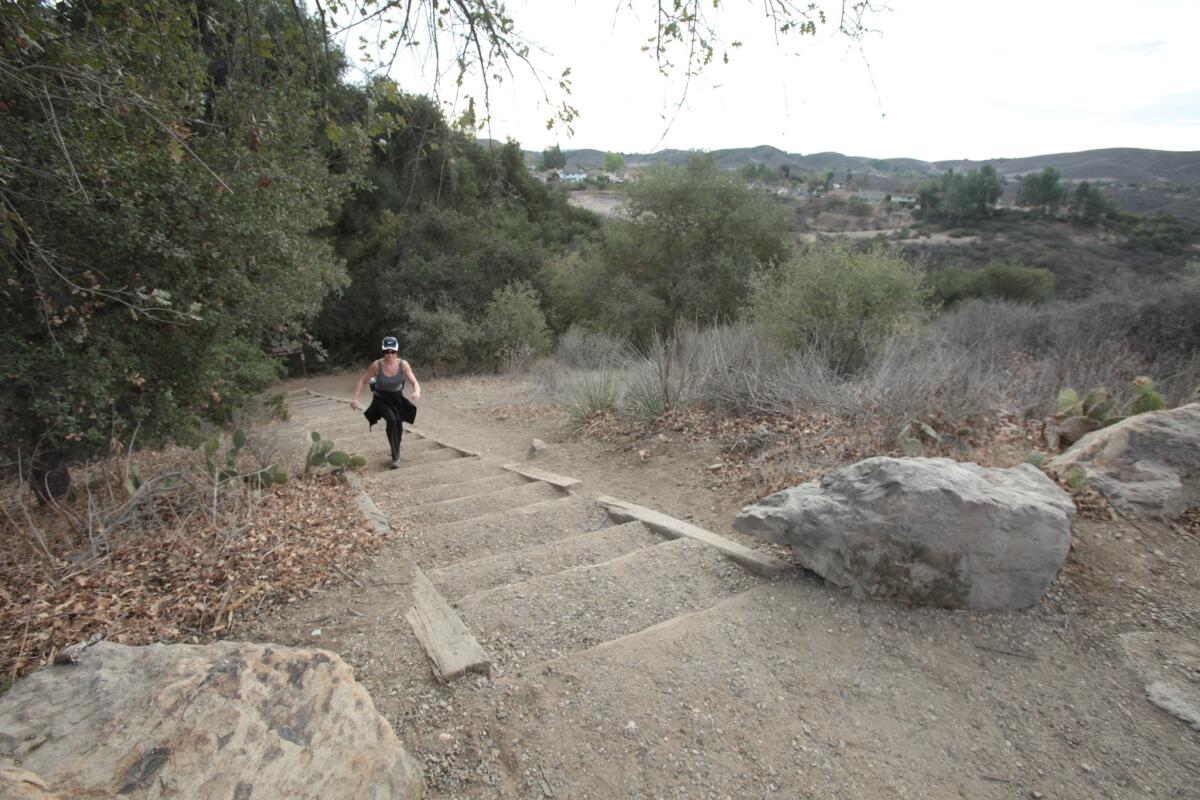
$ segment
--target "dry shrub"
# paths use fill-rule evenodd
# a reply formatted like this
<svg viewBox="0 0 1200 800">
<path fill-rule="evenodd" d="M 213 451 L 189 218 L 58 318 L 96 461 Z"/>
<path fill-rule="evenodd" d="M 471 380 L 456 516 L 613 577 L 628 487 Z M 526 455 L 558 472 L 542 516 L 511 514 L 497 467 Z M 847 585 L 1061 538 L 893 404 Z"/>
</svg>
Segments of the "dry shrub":
<svg viewBox="0 0 1200 800">
<path fill-rule="evenodd" d="M 1171 319 L 1160 326 L 1154 323 L 1168 311 L 1179 311 L 1180 299 L 1200 305 L 1200 281 L 1180 282 L 1149 293 L 1102 296 L 1035 307 L 1007 302 L 968 301 L 916 329 L 897 328 L 865 350 L 861 365 L 848 371 L 820 334 L 790 352 L 749 322 L 678 328 L 670 338 L 655 337 L 643 352 L 624 351 L 614 366 L 615 343 L 606 351 L 605 368 L 597 377 L 575 371 L 569 405 L 580 414 L 615 408 L 643 422 L 655 420 L 685 405 L 698 405 L 721 413 L 743 416 L 816 416 L 845 421 L 860 434 L 890 450 L 900 429 L 911 420 L 930 422 L 939 432 L 955 432 L 964 427 L 979 435 L 1006 416 L 1042 418 L 1050 413 L 1060 388 L 1107 388 L 1123 406 L 1132 399 L 1129 387 L 1134 376 L 1149 374 L 1170 406 L 1192 399 L 1200 383 L 1200 323 Z M 570 352 L 583 350 L 579 333 Z M 581 365 L 587 362 L 576 355 L 572 363 Z"/>
<path fill-rule="evenodd" d="M 628 346 L 624 341 L 609 335 L 592 331 L 574 324 L 560 336 L 555 351 L 556 360 L 565 367 L 573 369 L 597 369 L 610 368 L 621 363 L 628 356 Z"/>
<path fill-rule="evenodd" d="M 0 503 L 0 681 L 10 680 L 52 659 L 58 649 L 98 633 L 111 640 L 131 644 L 187 639 L 204 640 L 229 634 L 239 620 L 263 605 L 300 594 L 338 575 L 379 543 L 355 505 L 348 485 L 327 475 L 310 475 L 260 489 L 238 477 L 222 481 L 210 471 L 201 453 L 176 448 L 165 452 L 128 455 L 76 468 L 73 493 L 63 500 L 38 507 L 26 483 L 14 480 L 4 485 Z M 271 451 L 269 439 L 250 436 L 237 467 L 243 475 L 257 471 L 251 450 Z"/>
<path fill-rule="evenodd" d="M 696 399 L 696 390 L 703 378 L 702 341 L 690 328 L 680 326 L 673 335 L 664 337 L 656 332 L 646 347 L 630 356 L 628 366 L 632 374 L 621 399 L 621 409 L 641 422 L 651 422 Z"/>
</svg>

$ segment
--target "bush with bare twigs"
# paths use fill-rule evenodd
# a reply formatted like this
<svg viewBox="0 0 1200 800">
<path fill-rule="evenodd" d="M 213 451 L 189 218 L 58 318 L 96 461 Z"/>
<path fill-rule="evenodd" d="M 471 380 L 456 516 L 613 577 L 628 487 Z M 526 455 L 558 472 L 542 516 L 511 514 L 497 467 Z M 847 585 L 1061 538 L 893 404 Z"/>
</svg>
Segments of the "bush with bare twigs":
<svg viewBox="0 0 1200 800">
<path fill-rule="evenodd" d="M 1108 387 L 1120 404 L 1130 404 L 1133 378 L 1149 375 L 1169 406 L 1190 400 L 1200 383 L 1200 327 L 1182 309 L 1200 304 L 1200 281 L 1186 276 L 1169 285 L 1134 295 L 1100 295 L 1087 300 L 1031 306 L 1005 302 L 967 301 L 922 326 L 879 331 L 871 348 L 862 350 L 856 367 L 848 370 L 844 359 L 826 349 L 827 339 L 816 335 L 787 350 L 776 335 L 764 335 L 758 326 L 745 321 L 703 328 L 679 326 L 670 337 L 652 337 L 650 347 L 625 350 L 619 360 L 606 359 L 601 374 L 573 369 L 571 406 L 578 411 L 618 410 L 642 422 L 654 421 L 688 404 L 738 416 L 815 415 L 843 420 L 859 434 L 891 447 L 899 430 L 912 421 L 935 423 L 946 431 L 979 430 L 1006 416 L 1041 418 L 1053 412 L 1055 399 L 1063 387 Z M 542 375 L 556 370 L 545 365 Z"/>
<path fill-rule="evenodd" d="M 96 634 L 129 644 L 226 636 L 238 620 L 268 602 L 298 595 L 335 576 L 375 546 L 377 539 L 353 503 L 353 492 L 345 483 L 328 474 L 302 475 L 287 483 L 280 464 L 302 454 L 280 454 L 276 437 L 237 432 L 223 441 L 211 440 L 200 449 L 126 453 L 79 466 L 71 494 L 40 505 L 18 473 L 0 488 L 0 678 L 10 680 L 52 658 L 57 649 Z"/>
</svg>

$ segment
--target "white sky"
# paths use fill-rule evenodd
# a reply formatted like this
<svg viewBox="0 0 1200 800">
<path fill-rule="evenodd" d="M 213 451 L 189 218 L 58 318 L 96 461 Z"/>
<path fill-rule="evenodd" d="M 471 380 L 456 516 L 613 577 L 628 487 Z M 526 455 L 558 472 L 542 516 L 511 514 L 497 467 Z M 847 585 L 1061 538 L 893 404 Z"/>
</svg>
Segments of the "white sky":
<svg viewBox="0 0 1200 800">
<path fill-rule="evenodd" d="M 508 9 L 520 33 L 547 52 L 534 54 L 536 64 L 552 76 L 571 66 L 573 85 L 571 103 L 581 111 L 573 133 L 545 130 L 550 112 L 532 75 L 519 70 L 491 93 L 492 127 L 479 135 L 515 139 L 532 151 L 552 145 L 629 152 L 669 148 L 706 150 L 767 144 L 800 154 L 832 150 L 858 156 L 939 159 L 1011 157 L 1109 147 L 1200 150 L 1200 0 L 1143 0 L 1137 3 L 1100 0 L 892 0 L 888 9 L 870 19 L 879 33 L 867 36 L 861 52 L 828 26 L 815 37 L 790 37 L 778 46 L 762 13 L 762 0 L 724 0 L 719 19 L 722 39 L 743 41 L 727 65 L 714 64 L 690 84 L 685 103 L 668 128 L 683 90 L 682 78 L 662 79 L 651 57 L 639 49 L 654 27 L 650 0 L 633 0 L 640 17 L 614 0 L 509 0 Z M 406 91 L 431 93 L 435 87 L 432 67 L 411 61 L 394 66 L 392 75 Z M 455 95 L 452 79 L 443 79 L 438 94 L 449 106 Z M 826 2 L 834 21 L 840 6 Z"/>
</svg>

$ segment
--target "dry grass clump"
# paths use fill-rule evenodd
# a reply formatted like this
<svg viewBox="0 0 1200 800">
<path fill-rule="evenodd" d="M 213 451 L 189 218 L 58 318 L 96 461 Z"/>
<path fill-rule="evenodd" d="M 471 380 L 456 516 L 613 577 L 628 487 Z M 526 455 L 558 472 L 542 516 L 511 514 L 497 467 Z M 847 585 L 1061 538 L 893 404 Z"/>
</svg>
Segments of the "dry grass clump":
<svg viewBox="0 0 1200 800">
<path fill-rule="evenodd" d="M 685 432 L 690 438 L 720 441 L 727 451 L 720 477 L 752 485 L 757 495 L 868 456 L 912 454 L 914 442 L 925 455 L 941 455 L 1008 467 L 1044 450 L 1042 421 L 1052 413 L 1059 390 L 1106 388 L 1121 409 L 1129 406 L 1133 378 L 1147 374 L 1170 406 L 1192 401 L 1200 384 L 1200 324 L 1178 311 L 1200 301 L 1200 283 L 1183 281 L 1146 295 L 1099 296 L 1083 301 L 1035 306 L 973 300 L 922 324 L 898 327 L 862 349 L 866 358 L 849 370 L 819 334 L 795 349 L 784 350 L 758 327 L 745 321 L 708 327 L 682 326 L 640 350 L 626 348 L 620 361 L 605 357 L 602 369 L 582 370 L 583 359 L 545 362 L 535 379 L 545 399 L 570 408 L 584 435 L 631 439 L 655 429 Z M 588 333 L 576 331 L 571 352 L 589 352 Z M 616 352 L 610 339 L 604 339 L 604 352 Z"/>
</svg>

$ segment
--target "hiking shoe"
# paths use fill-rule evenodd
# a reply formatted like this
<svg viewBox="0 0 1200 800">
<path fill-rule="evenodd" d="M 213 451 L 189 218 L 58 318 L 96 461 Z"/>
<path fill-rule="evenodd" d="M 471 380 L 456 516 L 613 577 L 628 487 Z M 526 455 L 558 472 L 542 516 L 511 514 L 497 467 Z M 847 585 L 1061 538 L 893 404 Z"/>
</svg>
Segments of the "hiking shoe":
<svg viewBox="0 0 1200 800">
<path fill-rule="evenodd" d="M 401 465 L 400 460 L 401 459 L 397 458 L 390 463 L 390 469 L 398 469 Z"/>
</svg>

